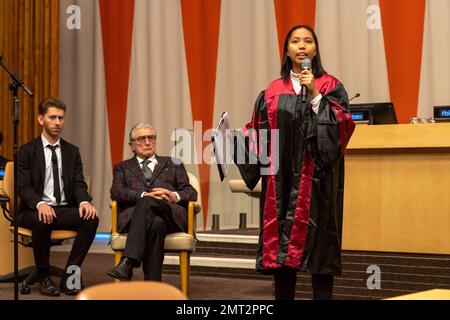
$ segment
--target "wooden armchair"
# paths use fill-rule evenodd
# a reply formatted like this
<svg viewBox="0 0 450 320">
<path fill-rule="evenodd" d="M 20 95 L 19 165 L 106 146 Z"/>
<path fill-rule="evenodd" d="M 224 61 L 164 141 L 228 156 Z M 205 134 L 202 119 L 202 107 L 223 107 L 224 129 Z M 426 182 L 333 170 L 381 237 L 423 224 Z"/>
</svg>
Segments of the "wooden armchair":
<svg viewBox="0 0 450 320">
<path fill-rule="evenodd" d="M 191 184 L 196 190 L 198 194 L 197 202 L 189 201 L 188 210 L 188 231 L 169 234 L 166 236 L 165 243 L 165 252 L 174 252 L 179 253 L 181 289 L 182 293 L 187 296 L 188 292 L 190 272 L 190 254 L 195 251 L 196 244 L 196 240 L 194 236 L 195 222 L 195 217 L 201 210 L 201 200 L 199 183 L 197 177 L 191 173 L 188 172 L 189 180 Z M 118 209 L 116 200 L 111 202 L 112 216 L 111 248 L 115 251 L 115 266 L 119 263 L 126 244 L 127 234 L 121 234 L 117 232 L 117 219 Z"/>
<path fill-rule="evenodd" d="M 1 208 L 3 209 L 3 214 L 8 221 L 12 222 L 15 212 L 12 204 L 14 201 L 14 162 L 8 162 L 6 166 L 2 189 L 2 193 L 0 199 Z M 31 268 L 19 271 L 19 275 L 22 279 L 25 277 L 22 283 L 21 294 L 29 294 L 31 291 L 30 286 L 37 281 L 37 270 L 34 266 Z M 52 230 L 51 237 L 52 244 L 61 244 L 62 241 L 76 237 L 77 233 L 76 231 L 66 230 Z M 18 230 L 19 240 L 20 244 L 26 247 L 31 247 L 32 232 L 30 229 L 19 227 Z M 50 275 L 60 277 L 64 276 L 65 270 L 54 266 L 50 266 Z M 14 233 L 14 228 L 12 225 L 9 230 Z M 11 282 L 14 276 L 11 275 Z"/>
</svg>

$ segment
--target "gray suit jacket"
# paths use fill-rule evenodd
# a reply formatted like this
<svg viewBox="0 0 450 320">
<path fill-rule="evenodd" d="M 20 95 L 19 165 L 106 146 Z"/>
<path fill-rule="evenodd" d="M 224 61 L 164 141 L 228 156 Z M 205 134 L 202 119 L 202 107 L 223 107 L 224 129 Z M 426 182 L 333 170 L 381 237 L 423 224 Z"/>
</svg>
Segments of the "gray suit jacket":
<svg viewBox="0 0 450 320">
<path fill-rule="evenodd" d="M 147 183 L 146 179 L 136 157 L 124 161 L 118 164 L 114 168 L 113 183 L 110 191 L 112 200 L 118 201 L 118 232 L 126 232 L 133 213 L 134 207 L 144 191 L 147 191 L 158 187 L 165 188 L 178 193 L 180 197 L 180 201 L 176 203 L 170 203 L 172 217 L 181 230 L 187 230 L 187 207 L 189 201 L 196 201 L 197 197 L 197 191 L 190 185 L 187 173 L 183 164 L 175 164 L 170 157 L 156 156 L 158 163 L 154 169 L 151 180 Z"/>
</svg>

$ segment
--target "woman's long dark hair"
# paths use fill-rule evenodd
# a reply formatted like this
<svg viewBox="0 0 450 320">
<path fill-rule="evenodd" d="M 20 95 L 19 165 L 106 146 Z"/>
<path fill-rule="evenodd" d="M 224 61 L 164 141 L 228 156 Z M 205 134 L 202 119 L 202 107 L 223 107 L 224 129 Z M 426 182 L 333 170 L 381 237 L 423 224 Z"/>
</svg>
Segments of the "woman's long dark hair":
<svg viewBox="0 0 450 320">
<path fill-rule="evenodd" d="M 314 31 L 309 25 L 301 24 L 302 25 L 297 25 L 293 27 L 289 30 L 287 34 L 284 42 L 283 57 L 283 62 L 281 68 L 280 74 L 284 81 L 288 82 L 290 78 L 290 72 L 293 66 L 290 58 L 287 54 L 288 52 L 289 40 L 293 32 L 298 29 L 304 28 L 310 31 L 313 36 L 314 41 L 316 46 L 316 56 L 312 60 L 312 71 L 315 78 L 321 77 L 323 75 L 327 73 L 323 67 L 321 61 L 319 46 L 318 40 L 316 35 Z"/>
</svg>

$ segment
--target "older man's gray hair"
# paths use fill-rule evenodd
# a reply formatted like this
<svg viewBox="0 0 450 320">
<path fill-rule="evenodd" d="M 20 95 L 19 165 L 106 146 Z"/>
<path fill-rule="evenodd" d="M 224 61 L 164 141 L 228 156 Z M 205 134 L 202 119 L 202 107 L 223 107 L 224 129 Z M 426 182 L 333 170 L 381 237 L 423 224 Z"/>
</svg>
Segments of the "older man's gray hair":
<svg viewBox="0 0 450 320">
<path fill-rule="evenodd" d="M 136 123 L 131 129 L 129 134 L 129 138 L 130 142 L 135 140 L 135 131 L 139 129 L 146 128 L 150 129 L 156 132 L 152 126 L 148 123 Z"/>
</svg>

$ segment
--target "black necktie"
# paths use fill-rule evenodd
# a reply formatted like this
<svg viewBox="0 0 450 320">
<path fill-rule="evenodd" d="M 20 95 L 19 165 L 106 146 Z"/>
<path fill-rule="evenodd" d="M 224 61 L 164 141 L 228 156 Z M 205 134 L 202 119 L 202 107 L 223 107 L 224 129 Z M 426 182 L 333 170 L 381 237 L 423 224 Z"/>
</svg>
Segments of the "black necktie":
<svg viewBox="0 0 450 320">
<path fill-rule="evenodd" d="M 59 176 L 58 163 L 57 156 L 55 150 L 60 145 L 53 146 L 49 145 L 47 146 L 52 152 L 52 159 L 51 157 L 52 165 L 53 176 L 54 188 L 54 196 L 56 200 L 56 203 L 59 204 L 61 203 L 61 193 Z"/>
<path fill-rule="evenodd" d="M 151 179 L 152 174 L 152 170 L 148 167 L 148 164 L 152 162 L 150 161 L 152 160 L 146 159 L 143 161 L 142 162 L 142 170 L 147 181 Z"/>
</svg>

